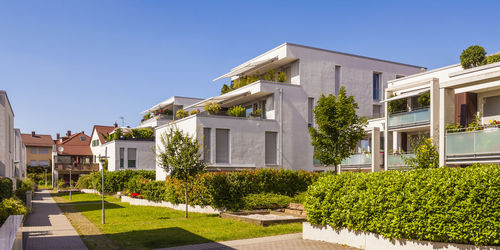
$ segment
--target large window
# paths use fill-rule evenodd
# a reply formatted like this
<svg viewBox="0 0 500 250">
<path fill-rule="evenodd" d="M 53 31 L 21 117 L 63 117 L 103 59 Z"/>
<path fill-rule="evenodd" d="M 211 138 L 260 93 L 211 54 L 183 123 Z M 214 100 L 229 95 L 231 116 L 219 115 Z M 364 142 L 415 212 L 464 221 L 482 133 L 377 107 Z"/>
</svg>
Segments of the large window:
<svg viewBox="0 0 500 250">
<path fill-rule="evenodd" d="M 314 122 L 313 110 L 314 106 L 314 98 L 310 97 L 308 99 L 308 127 L 312 127 Z"/>
<path fill-rule="evenodd" d="M 268 165 L 276 165 L 277 163 L 277 132 L 267 132 L 266 130 L 265 135 L 265 164 Z"/>
<path fill-rule="evenodd" d="M 42 147 L 38 149 L 39 154 L 48 154 L 49 152 L 49 148 L 44 148 Z"/>
<path fill-rule="evenodd" d="M 124 148 L 120 148 L 119 151 L 120 162 L 119 165 L 120 163 L 119 167 L 121 168 L 124 168 Z"/>
<path fill-rule="evenodd" d="M 380 99 L 381 93 L 380 95 L 381 89 L 381 73 L 373 73 L 373 100 L 379 101 L 381 98 Z"/>
<path fill-rule="evenodd" d="M 34 147 L 30 147 L 30 153 L 32 154 L 36 154 L 37 153 L 37 149 Z"/>
<path fill-rule="evenodd" d="M 203 131 L 203 145 L 204 161 L 207 162 L 211 162 L 211 128 L 204 128 Z"/>
<path fill-rule="evenodd" d="M 47 160 L 40 160 L 39 162 L 39 166 L 49 166 L 49 161 Z"/>
<path fill-rule="evenodd" d="M 229 129 L 216 129 L 216 163 L 229 163 Z"/>
<path fill-rule="evenodd" d="M 127 151 L 127 156 L 128 168 L 136 168 L 136 149 L 134 148 L 128 148 Z"/>
<path fill-rule="evenodd" d="M 37 166 L 37 162 L 35 160 L 31 160 L 30 162 L 30 166 Z"/>
</svg>

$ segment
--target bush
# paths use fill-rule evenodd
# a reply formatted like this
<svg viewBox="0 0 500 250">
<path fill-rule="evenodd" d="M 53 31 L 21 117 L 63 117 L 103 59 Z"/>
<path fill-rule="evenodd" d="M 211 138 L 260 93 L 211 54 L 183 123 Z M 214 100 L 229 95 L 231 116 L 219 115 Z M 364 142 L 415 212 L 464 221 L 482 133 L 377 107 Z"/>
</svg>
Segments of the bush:
<svg viewBox="0 0 500 250">
<path fill-rule="evenodd" d="M 461 64 L 464 69 L 467 69 L 479 66 L 486 64 L 486 53 L 483 47 L 477 45 L 473 45 L 464 50 L 460 56 L 460 58 Z"/>
<path fill-rule="evenodd" d="M 198 113 L 197 112 L 196 110 L 192 110 L 190 113 L 190 115 L 194 115 Z"/>
<path fill-rule="evenodd" d="M 293 199 L 287 196 L 271 193 L 262 193 L 260 194 L 252 194 L 245 196 L 242 200 L 244 205 L 244 209 L 250 210 L 261 209 L 271 209 L 286 208 L 291 201 Z"/>
<path fill-rule="evenodd" d="M 6 177 L 2 177 L 1 179 L 0 177 L 0 201 L 4 199 L 11 198 L 13 195 L 13 184 L 12 180 Z"/>
<path fill-rule="evenodd" d="M 407 104 L 407 99 L 405 98 L 401 98 L 403 99 L 399 99 L 391 101 L 388 102 L 388 112 L 392 114 L 393 113 L 395 113 L 405 111 L 408 109 Z M 397 95 L 391 95 L 391 97 L 395 97 Z"/>
<path fill-rule="evenodd" d="M 265 169 L 257 169 L 259 170 L 235 172 L 208 172 L 200 174 L 190 180 L 188 188 L 188 201 L 190 205 L 210 206 L 223 209 L 232 210 L 237 210 L 245 208 L 245 204 L 244 197 L 250 194 L 270 193 L 292 197 L 298 193 L 306 190 L 317 178 L 319 174 L 309 172 L 301 171 Z M 131 192 L 136 192 L 143 195 L 145 199 L 157 201 L 161 200 L 170 202 L 175 204 L 184 203 L 184 189 L 181 181 L 174 178 L 167 177 L 166 181 L 144 181 L 144 183 L 137 183 L 137 177 L 133 179 L 136 183 L 127 184 Z"/>
<path fill-rule="evenodd" d="M 411 168 L 415 169 L 424 168 L 439 168 L 439 154 L 436 146 L 435 146 L 430 138 L 422 138 L 410 143 L 413 143 L 415 157 L 404 158 L 405 163 Z"/>
<path fill-rule="evenodd" d="M 307 200 L 305 205 L 309 222 L 318 225 L 329 225 L 336 229 L 346 228 L 352 230 L 371 232 L 380 234 L 390 239 L 405 239 L 424 240 L 481 245 L 500 245 L 500 166 L 481 166 L 477 165 L 472 167 L 462 168 L 452 168 L 420 169 L 412 171 L 389 171 L 374 173 L 347 173 L 322 177 L 309 188 Z"/>
<path fill-rule="evenodd" d="M 299 193 L 295 196 L 292 198 L 292 202 L 295 203 L 297 203 L 304 204 L 306 200 L 307 196 L 307 192 L 305 191 L 300 193 Z"/>
<path fill-rule="evenodd" d="M 227 115 L 235 117 L 245 117 L 246 115 L 246 109 L 241 106 L 242 105 L 238 105 L 231 108 L 227 111 Z"/>
<path fill-rule="evenodd" d="M 17 184 L 17 188 L 15 191 L 15 195 L 24 202 L 26 202 L 26 192 L 29 191 L 33 191 L 34 189 L 34 183 L 32 180 L 28 179 L 24 179 L 22 180 L 18 180 Z"/>
<path fill-rule="evenodd" d="M 130 180 L 136 176 L 141 176 L 146 179 L 154 179 L 157 173 L 153 170 L 130 170 L 126 169 L 128 170 L 116 171 L 111 172 L 104 170 L 104 191 L 108 193 L 112 193 L 122 191 L 128 189 L 131 191 L 128 185 Z M 78 180 L 79 184 L 81 181 L 79 188 L 87 188 L 94 189 L 98 191 L 102 191 L 102 182 L 101 171 L 97 171 L 99 172 L 94 172 L 89 175 L 83 176 Z"/>
<path fill-rule="evenodd" d="M 92 176 L 90 175 L 80 175 L 80 176 L 76 184 L 76 188 L 81 189 L 92 189 Z"/>
<path fill-rule="evenodd" d="M 221 109 L 220 105 L 216 102 L 208 102 L 205 106 L 204 108 L 210 115 L 214 115 L 218 114 L 218 113 Z"/>
<path fill-rule="evenodd" d="M 496 63 L 496 62 L 500 62 L 500 53 L 496 53 L 498 54 L 491 55 L 487 57 L 487 64 Z"/>
<path fill-rule="evenodd" d="M 154 133 L 153 129 L 149 128 L 135 128 L 137 129 L 132 129 L 132 137 L 136 139 L 150 139 L 154 138 Z"/>
<path fill-rule="evenodd" d="M 23 204 L 21 200 L 14 198 L 9 198 L 2 200 L 0 203 L 0 227 L 10 215 L 26 215 L 27 213 L 27 209 Z"/>
<path fill-rule="evenodd" d="M 282 83 L 286 82 L 287 78 L 286 74 L 282 71 L 278 72 L 278 82 Z"/>
<path fill-rule="evenodd" d="M 182 109 L 178 110 L 177 109 L 176 116 L 179 120 L 180 119 L 187 117 L 189 115 L 188 112 Z"/>
<path fill-rule="evenodd" d="M 418 104 L 420 104 L 421 107 L 426 107 L 430 106 L 430 93 L 425 93 L 421 95 L 420 95 L 417 100 Z"/>
</svg>

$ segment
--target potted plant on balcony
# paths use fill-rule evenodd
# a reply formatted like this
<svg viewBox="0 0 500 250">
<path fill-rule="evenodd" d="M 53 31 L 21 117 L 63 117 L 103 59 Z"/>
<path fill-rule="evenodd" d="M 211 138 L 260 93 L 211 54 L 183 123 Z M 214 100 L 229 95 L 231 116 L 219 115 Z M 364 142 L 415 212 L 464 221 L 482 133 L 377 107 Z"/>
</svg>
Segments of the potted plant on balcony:
<svg viewBox="0 0 500 250">
<path fill-rule="evenodd" d="M 210 115 L 214 115 L 218 114 L 218 113 L 221 109 L 220 105 L 216 102 L 208 102 L 205 106 L 205 111 L 207 111 Z"/>
<path fill-rule="evenodd" d="M 238 105 L 231 108 L 227 111 L 227 115 L 235 117 L 245 117 L 246 115 L 246 109 L 240 105 Z"/>
<path fill-rule="evenodd" d="M 425 93 L 421 95 L 420 95 L 417 100 L 421 108 L 422 107 L 429 107 L 430 105 L 430 93 Z"/>
<path fill-rule="evenodd" d="M 284 73 L 286 72 L 281 71 L 279 72 L 278 73 L 278 82 L 282 83 L 286 82 L 287 78 L 286 74 Z"/>
<path fill-rule="evenodd" d="M 258 108 L 260 109 L 257 109 L 251 112 L 250 115 L 252 117 L 259 118 L 261 117 L 262 109 Z"/>
<path fill-rule="evenodd" d="M 399 99 L 391 101 L 388 102 L 388 111 L 390 114 L 407 111 L 407 99 L 405 98 L 401 98 L 403 99 Z M 393 97 L 397 96 L 396 94 L 392 94 L 390 97 L 392 98 Z"/>
<path fill-rule="evenodd" d="M 187 117 L 189 114 L 188 112 L 182 109 L 179 109 L 178 111 L 177 109 L 176 116 L 179 120 L 180 119 Z"/>
</svg>

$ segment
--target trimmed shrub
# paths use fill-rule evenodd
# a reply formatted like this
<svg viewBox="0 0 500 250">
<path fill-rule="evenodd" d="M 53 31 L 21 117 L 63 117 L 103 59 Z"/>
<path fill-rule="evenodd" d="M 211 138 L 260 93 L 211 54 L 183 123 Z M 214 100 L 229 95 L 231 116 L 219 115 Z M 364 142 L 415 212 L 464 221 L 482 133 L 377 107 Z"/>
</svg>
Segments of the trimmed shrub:
<svg viewBox="0 0 500 250">
<path fill-rule="evenodd" d="M 92 176 L 90 175 L 80 175 L 80 176 L 76 184 L 76 188 L 81 189 L 92 189 Z"/>
<path fill-rule="evenodd" d="M 220 105 L 216 102 L 209 102 L 205 105 L 204 110 L 206 111 L 211 115 L 216 115 L 221 109 Z"/>
<path fill-rule="evenodd" d="M 299 193 L 295 196 L 292 198 L 292 202 L 295 203 L 297 203 L 304 204 L 307 198 L 307 192 L 305 191 L 300 193 Z"/>
<path fill-rule="evenodd" d="M 228 109 L 227 114 L 228 116 L 239 117 L 245 117 L 246 115 L 246 109 L 240 105 L 238 105 Z"/>
<path fill-rule="evenodd" d="M 346 228 L 352 230 L 370 232 L 380 234 L 390 239 L 408 239 L 483 245 L 500 245 L 500 166 L 483 166 L 477 165 L 472 167 L 462 168 L 454 168 L 420 169 L 412 171 L 390 171 L 374 173 L 347 173 L 322 177 L 309 188 L 307 200 L 305 205 L 309 222 L 318 225 L 329 225 L 336 229 Z"/>
<path fill-rule="evenodd" d="M 261 209 L 271 209 L 286 208 L 292 200 L 292 198 L 288 196 L 271 193 L 263 193 L 259 194 L 251 194 L 246 196 L 242 198 L 243 204 L 244 209 L 250 210 Z"/>
<path fill-rule="evenodd" d="M 27 213 L 27 208 L 24 206 L 22 201 L 18 199 L 14 198 L 7 198 L 9 199 L 5 199 L 0 202 L 0 227 L 10 215 L 26 215 Z"/>
<path fill-rule="evenodd" d="M 130 189 L 128 186 L 129 182 L 133 177 L 137 176 L 141 176 L 146 179 L 154 179 L 157 173 L 153 170 L 130 170 L 126 169 L 128 170 L 116 171 L 111 172 L 104 170 L 104 191 L 111 193 L 122 191 L 126 189 Z M 102 188 L 101 171 L 98 171 L 86 176 L 81 177 L 78 182 L 81 182 L 79 188 L 87 188 L 94 189 L 99 191 L 103 189 Z"/>
<path fill-rule="evenodd" d="M 500 62 L 500 53 L 496 53 L 498 54 L 491 55 L 487 57 L 487 64 L 496 63 L 496 62 Z"/>
<path fill-rule="evenodd" d="M 473 45 L 464 50 L 460 56 L 460 58 L 461 64 L 464 69 L 467 69 L 479 66 L 486 64 L 486 53 L 484 48 L 480 46 L 476 45 Z"/>
<path fill-rule="evenodd" d="M 136 139 L 150 139 L 154 138 L 154 133 L 153 129 L 149 128 L 135 128 L 137 129 L 132 129 L 132 137 Z"/>
<path fill-rule="evenodd" d="M 1 179 L 0 177 L 0 201 L 4 199 L 11 198 L 13 195 L 13 184 L 12 180 L 6 177 L 2 177 Z"/>
<path fill-rule="evenodd" d="M 176 111 L 176 117 L 177 119 L 181 119 L 186 117 L 190 115 L 189 114 L 188 111 L 182 110 L 184 109 L 180 109 Z"/>
<path fill-rule="evenodd" d="M 34 189 L 34 183 L 32 180 L 28 179 L 24 179 L 22 180 L 18 180 L 17 183 L 17 188 L 15 191 L 15 195 L 24 202 L 26 202 L 26 192 L 29 191 L 33 191 Z"/>
</svg>

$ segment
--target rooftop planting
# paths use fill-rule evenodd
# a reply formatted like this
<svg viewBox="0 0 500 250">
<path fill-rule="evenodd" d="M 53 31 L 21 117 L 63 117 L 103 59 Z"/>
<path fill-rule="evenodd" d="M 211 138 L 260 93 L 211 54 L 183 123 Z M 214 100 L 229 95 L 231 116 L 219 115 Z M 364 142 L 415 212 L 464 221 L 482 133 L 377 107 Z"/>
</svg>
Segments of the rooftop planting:
<svg viewBox="0 0 500 250">
<path fill-rule="evenodd" d="M 103 134 L 103 136 L 107 142 L 115 140 L 150 140 L 154 138 L 154 133 L 153 129 L 149 128 L 139 128 L 131 129 L 131 130 L 127 132 L 122 132 L 124 131 L 120 128 L 116 128 L 112 133 L 108 134 Z"/>
<path fill-rule="evenodd" d="M 494 54 L 495 55 L 486 56 L 486 52 L 484 48 L 481 46 L 477 45 L 473 45 L 462 51 L 462 53 L 460 57 L 461 64 L 464 69 L 467 69 L 493 63 L 500 62 L 500 53 Z"/>
<path fill-rule="evenodd" d="M 224 84 L 221 89 L 221 94 L 223 94 L 227 93 L 231 91 L 247 85 L 259 80 L 262 80 L 274 82 L 279 82 L 283 83 L 286 82 L 287 78 L 286 73 L 282 71 L 277 72 L 277 73 L 273 70 L 268 70 L 267 72 L 263 74 L 258 71 L 257 70 L 256 74 L 251 75 L 247 75 L 241 76 L 238 79 L 231 81 L 230 85 Z"/>
</svg>

